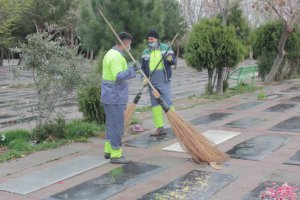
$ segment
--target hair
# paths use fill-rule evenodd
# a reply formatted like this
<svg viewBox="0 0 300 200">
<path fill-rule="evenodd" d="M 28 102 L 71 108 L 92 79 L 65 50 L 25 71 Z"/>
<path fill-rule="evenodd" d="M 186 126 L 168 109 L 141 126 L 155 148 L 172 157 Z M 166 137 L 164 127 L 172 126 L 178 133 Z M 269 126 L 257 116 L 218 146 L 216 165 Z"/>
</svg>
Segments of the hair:
<svg viewBox="0 0 300 200">
<path fill-rule="evenodd" d="M 118 35 L 118 37 L 121 38 L 119 39 L 123 41 L 126 40 L 132 40 L 133 38 L 133 36 L 127 32 L 120 32 Z M 121 44 L 119 43 L 121 42 L 117 41 L 118 44 Z"/>
</svg>

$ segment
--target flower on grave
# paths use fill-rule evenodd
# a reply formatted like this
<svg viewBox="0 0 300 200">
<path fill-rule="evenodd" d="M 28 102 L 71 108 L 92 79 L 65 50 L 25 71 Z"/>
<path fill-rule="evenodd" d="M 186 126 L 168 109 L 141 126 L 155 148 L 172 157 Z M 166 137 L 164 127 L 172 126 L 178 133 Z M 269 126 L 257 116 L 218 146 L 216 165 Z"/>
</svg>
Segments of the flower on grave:
<svg viewBox="0 0 300 200">
<path fill-rule="evenodd" d="M 259 198 L 262 199 L 268 199 L 270 198 L 274 200 L 297 200 L 297 196 L 296 191 L 300 190 L 299 189 L 299 188 L 291 186 L 287 183 L 285 183 L 281 186 L 277 187 L 276 183 L 272 181 L 271 186 L 275 187 L 274 188 L 268 187 L 266 189 L 260 196 Z"/>
</svg>

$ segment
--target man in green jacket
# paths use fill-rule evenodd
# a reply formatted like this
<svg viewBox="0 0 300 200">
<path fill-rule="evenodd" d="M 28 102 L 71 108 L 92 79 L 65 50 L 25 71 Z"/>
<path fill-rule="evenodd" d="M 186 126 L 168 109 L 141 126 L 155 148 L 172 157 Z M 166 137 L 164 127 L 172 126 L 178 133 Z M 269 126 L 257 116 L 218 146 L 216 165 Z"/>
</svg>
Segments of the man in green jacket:
<svg viewBox="0 0 300 200">
<path fill-rule="evenodd" d="M 150 80 L 153 85 L 158 91 L 171 109 L 174 109 L 172 101 L 171 90 L 171 80 L 172 72 L 171 65 L 175 65 L 176 61 L 173 50 L 171 48 L 168 44 L 162 43 L 159 42 L 159 35 L 157 31 L 152 29 L 148 32 L 147 36 L 148 48 L 143 51 L 142 58 L 142 64 L 141 68 L 145 74 Z M 162 108 L 154 97 L 151 89 L 149 86 L 149 92 L 151 100 L 152 110 L 154 125 L 156 127 L 156 131 L 149 136 L 161 136 L 166 135 L 166 131 L 164 127 L 163 112 Z M 142 84 L 147 85 L 145 78 Z M 162 62 L 159 61 L 162 59 Z"/>
<path fill-rule="evenodd" d="M 130 49 L 132 37 L 129 33 L 125 32 L 118 33 L 118 35 L 126 47 L 126 49 L 119 42 L 111 49 L 105 54 L 103 61 L 103 69 L 101 87 L 101 103 L 103 104 L 106 117 L 106 131 L 105 136 L 106 140 L 104 146 L 104 155 L 106 159 L 110 159 L 111 163 L 121 164 L 125 164 L 131 162 L 131 161 L 125 158 L 122 151 L 121 146 L 121 142 L 124 130 L 124 114 L 129 95 L 128 92 L 128 85 L 127 80 L 136 77 L 136 71 L 140 69 L 136 63 L 132 67 L 128 67 L 126 61 L 124 57 L 124 52 Z"/>
</svg>

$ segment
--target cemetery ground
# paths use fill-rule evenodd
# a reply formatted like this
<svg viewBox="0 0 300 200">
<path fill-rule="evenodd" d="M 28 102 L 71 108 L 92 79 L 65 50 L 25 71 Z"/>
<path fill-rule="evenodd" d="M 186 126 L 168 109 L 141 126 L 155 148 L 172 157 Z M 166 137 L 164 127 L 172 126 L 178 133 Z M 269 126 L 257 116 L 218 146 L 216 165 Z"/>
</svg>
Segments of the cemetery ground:
<svg viewBox="0 0 300 200">
<path fill-rule="evenodd" d="M 230 159 L 222 165 L 222 169 L 216 170 L 205 164 L 197 164 L 192 161 L 190 156 L 181 148 L 166 121 L 168 132 L 164 138 L 149 137 L 150 132 L 154 130 L 147 91 L 145 91 L 136 111 L 134 118 L 145 131 L 137 133 L 128 132 L 125 136 L 123 142 L 123 148 L 125 155 L 133 160 L 131 164 L 121 165 L 111 164 L 103 158 L 103 149 L 104 139 L 97 137 L 91 138 L 85 143 L 73 143 L 54 149 L 36 152 L 18 159 L 0 163 L 0 200 L 37 200 L 41 199 L 54 200 L 97 200 L 101 199 L 118 200 L 149 199 L 200 200 L 204 199 L 213 200 L 242 200 L 275 199 L 281 197 L 288 199 L 300 199 L 300 78 L 267 85 L 256 79 L 254 85 L 262 87 L 253 93 L 240 94 L 219 100 L 199 98 L 204 92 L 208 74 L 204 72 L 198 72 L 186 67 L 184 62 L 180 61 L 172 79 L 172 90 L 176 112 L 184 119 L 192 124 L 217 145 L 223 151 L 230 155 Z M 20 89 L 11 85 L 19 86 L 31 83 L 30 72 L 24 72 L 18 82 L 14 82 L 7 74 L 11 74 L 10 67 L 0 68 L 0 131 L 19 128 L 30 129 L 35 126 L 34 91 L 29 87 Z M 67 119 L 77 119 L 82 117 L 78 110 L 75 99 L 75 94 L 71 94 L 68 102 L 63 103 L 58 107 L 63 110 Z M 130 101 L 140 89 L 139 79 L 130 81 Z M 246 61 L 240 65 L 247 65 L 253 61 Z"/>
</svg>

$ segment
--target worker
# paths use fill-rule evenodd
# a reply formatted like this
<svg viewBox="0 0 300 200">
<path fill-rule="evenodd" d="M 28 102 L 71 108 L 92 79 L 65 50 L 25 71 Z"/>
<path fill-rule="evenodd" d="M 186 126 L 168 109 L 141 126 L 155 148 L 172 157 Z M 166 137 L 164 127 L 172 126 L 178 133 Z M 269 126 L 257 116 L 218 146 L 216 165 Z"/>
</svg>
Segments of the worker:
<svg viewBox="0 0 300 200">
<path fill-rule="evenodd" d="M 121 142 L 124 130 L 124 114 L 129 95 L 128 92 L 128 85 L 127 80 L 136 77 L 136 73 L 140 68 L 138 64 L 134 62 L 133 66 L 128 66 L 124 56 L 124 52 L 130 49 L 131 45 L 132 37 L 129 33 L 125 32 L 118 33 L 118 35 L 124 46 L 119 42 L 106 53 L 103 59 L 103 69 L 101 85 L 101 102 L 103 105 L 106 118 L 105 142 L 104 147 L 104 158 L 109 159 L 111 163 L 121 164 L 125 164 L 132 161 L 124 157 L 121 147 Z"/>
<path fill-rule="evenodd" d="M 172 72 L 171 65 L 175 65 L 176 61 L 173 50 L 171 48 L 168 44 L 162 43 L 159 42 L 159 35 L 157 31 L 151 28 L 147 34 L 148 48 L 145 49 L 142 54 L 142 63 L 141 69 L 150 80 L 153 85 L 157 90 L 170 108 L 174 110 L 171 93 L 171 80 Z M 155 132 L 151 133 L 150 136 L 162 136 L 166 135 L 166 130 L 164 127 L 163 111 L 160 105 L 155 98 L 152 93 L 152 89 L 148 86 L 150 96 L 152 109 L 153 119 L 154 125 L 156 129 Z M 147 83 L 146 79 L 143 79 L 143 85 L 146 87 Z M 160 62 L 161 58 L 163 60 Z"/>
</svg>

